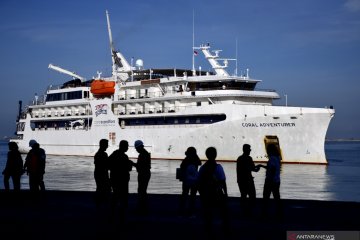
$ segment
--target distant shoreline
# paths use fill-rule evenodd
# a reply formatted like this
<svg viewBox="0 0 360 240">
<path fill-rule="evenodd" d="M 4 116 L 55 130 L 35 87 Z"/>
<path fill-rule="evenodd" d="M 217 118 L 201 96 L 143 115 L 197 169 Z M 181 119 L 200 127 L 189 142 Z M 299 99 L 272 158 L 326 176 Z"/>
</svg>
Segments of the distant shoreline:
<svg viewBox="0 0 360 240">
<path fill-rule="evenodd" d="M 325 142 L 360 142 L 360 139 L 351 138 L 347 139 L 347 138 L 345 139 L 326 139 Z"/>
</svg>

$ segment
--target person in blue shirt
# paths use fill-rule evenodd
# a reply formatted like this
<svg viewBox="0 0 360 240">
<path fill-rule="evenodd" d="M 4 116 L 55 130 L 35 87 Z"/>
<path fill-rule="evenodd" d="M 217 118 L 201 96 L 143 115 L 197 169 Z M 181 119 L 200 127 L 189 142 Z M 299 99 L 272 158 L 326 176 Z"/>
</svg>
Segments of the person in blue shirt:
<svg viewBox="0 0 360 240">
<path fill-rule="evenodd" d="M 227 191 L 226 178 L 225 173 L 222 166 L 216 163 L 217 151 L 215 147 L 209 147 L 205 153 L 208 160 L 200 167 L 198 179 L 198 183 L 203 215 L 205 226 L 205 232 L 211 236 L 213 230 L 212 225 L 214 218 L 215 209 L 219 209 L 222 220 L 222 224 L 225 231 L 227 231 L 229 226 L 227 208 Z"/>
</svg>

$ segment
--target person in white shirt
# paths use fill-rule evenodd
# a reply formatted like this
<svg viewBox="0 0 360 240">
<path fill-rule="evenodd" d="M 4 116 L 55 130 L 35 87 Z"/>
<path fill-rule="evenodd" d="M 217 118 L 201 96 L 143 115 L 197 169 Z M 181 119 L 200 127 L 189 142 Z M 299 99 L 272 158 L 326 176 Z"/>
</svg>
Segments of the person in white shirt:
<svg viewBox="0 0 360 240">
<path fill-rule="evenodd" d="M 266 168 L 266 174 L 263 192 L 263 201 L 264 199 L 263 213 L 265 216 L 268 207 L 268 203 L 270 198 L 270 195 L 273 194 L 273 196 L 276 202 L 278 215 L 280 216 L 281 212 L 280 191 L 280 181 L 281 161 L 281 157 L 279 153 L 278 148 L 273 144 L 269 144 L 267 147 L 267 152 L 269 160 L 266 166 L 261 165 L 263 166 L 262 167 Z"/>
</svg>

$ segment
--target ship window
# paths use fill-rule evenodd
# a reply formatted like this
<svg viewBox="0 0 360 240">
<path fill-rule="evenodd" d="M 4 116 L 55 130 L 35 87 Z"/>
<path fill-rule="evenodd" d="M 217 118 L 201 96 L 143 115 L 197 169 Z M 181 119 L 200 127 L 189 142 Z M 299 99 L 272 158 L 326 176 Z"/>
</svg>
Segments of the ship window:
<svg viewBox="0 0 360 240">
<path fill-rule="evenodd" d="M 150 120 L 149 118 L 146 122 L 146 124 L 151 125 L 155 125 L 156 124 L 155 120 L 150 118 Z"/>
<path fill-rule="evenodd" d="M 82 97 L 82 91 L 75 91 L 71 92 L 67 92 L 59 93 L 47 94 L 47 100 L 48 102 L 55 101 L 72 100 L 77 99 L 81 99 Z"/>
<path fill-rule="evenodd" d="M 187 84 L 191 91 L 197 91 L 218 90 L 254 90 L 256 85 L 256 82 L 247 82 L 243 81 L 239 82 L 233 81 L 220 81 L 218 82 L 212 81 L 210 82 L 191 83 Z"/>
<path fill-rule="evenodd" d="M 119 119 L 119 126 L 121 123 L 121 121 L 125 121 L 126 125 L 129 126 L 134 126 L 155 125 L 165 125 L 186 124 L 211 124 L 226 120 L 226 116 L 225 114 L 215 115 L 210 114 L 209 115 L 205 115 L 183 116 L 179 116 L 173 117 L 175 116 L 161 117 L 149 117 L 139 118 L 123 119 Z"/>
</svg>

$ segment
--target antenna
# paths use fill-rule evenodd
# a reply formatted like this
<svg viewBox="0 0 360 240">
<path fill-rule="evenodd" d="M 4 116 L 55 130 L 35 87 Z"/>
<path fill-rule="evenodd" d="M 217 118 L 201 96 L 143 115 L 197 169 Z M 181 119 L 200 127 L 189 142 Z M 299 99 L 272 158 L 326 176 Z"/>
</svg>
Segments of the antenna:
<svg viewBox="0 0 360 240">
<path fill-rule="evenodd" d="M 194 15 L 194 8 L 193 11 L 193 23 L 191 24 L 193 24 L 192 28 L 193 26 L 193 31 L 192 36 L 193 34 L 192 39 L 193 37 L 192 42 L 192 73 L 194 77 L 196 75 L 195 64 L 195 45 L 194 47 L 195 43 L 195 32 L 194 27 L 195 29 L 194 20 L 195 16 Z"/>
<path fill-rule="evenodd" d="M 235 60 L 236 58 L 235 62 L 236 66 L 235 67 L 235 76 L 239 75 L 238 74 L 238 39 L 236 36 L 236 49 Z"/>
</svg>

